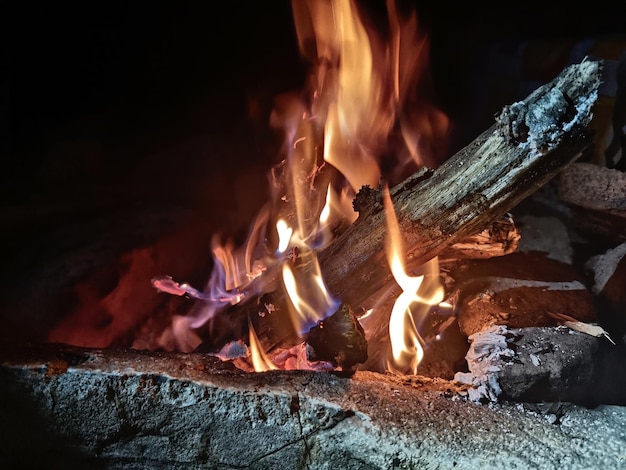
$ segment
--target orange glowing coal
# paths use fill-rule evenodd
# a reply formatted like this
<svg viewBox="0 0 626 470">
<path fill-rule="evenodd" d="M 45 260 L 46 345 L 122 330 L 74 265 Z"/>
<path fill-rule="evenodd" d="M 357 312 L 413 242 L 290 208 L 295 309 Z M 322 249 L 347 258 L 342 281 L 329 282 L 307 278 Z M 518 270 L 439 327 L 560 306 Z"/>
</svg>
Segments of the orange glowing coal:
<svg viewBox="0 0 626 470">
<path fill-rule="evenodd" d="M 317 256 L 318 252 L 332 242 L 334 236 L 353 223 L 357 216 L 352 207 L 352 199 L 363 186 L 379 187 L 381 180 L 392 186 L 422 166 L 435 166 L 439 156 L 432 153 L 435 141 L 440 149 L 448 130 L 448 120 L 442 113 L 417 94 L 416 86 L 427 71 L 428 43 L 425 36 L 419 34 L 416 14 L 401 18 L 393 1 L 388 1 L 388 38 L 366 25 L 354 0 L 293 0 L 292 9 L 300 52 L 310 65 L 306 99 L 302 100 L 286 95 L 280 97 L 281 104 L 272 114 L 269 123 L 283 133 L 285 142 L 281 162 L 269 172 L 272 198 L 253 223 L 246 243 L 240 248 L 214 240 L 213 251 L 215 268 L 205 289 L 201 291 L 167 278 L 153 279 L 153 285 L 159 290 L 177 295 L 185 295 L 198 299 L 198 304 L 186 317 L 175 317 L 162 346 L 173 338 L 178 350 L 191 350 L 200 340 L 195 331 L 228 307 L 278 284 L 288 296 L 294 330 L 301 335 L 335 312 L 341 303 L 324 284 Z M 442 289 L 427 284 L 438 276 L 424 275 L 412 278 L 404 269 L 401 237 L 390 202 L 386 201 L 389 226 L 388 258 L 394 277 L 402 290 L 391 315 L 390 326 L 392 353 L 389 363 L 390 370 L 414 373 L 422 354 L 419 325 L 429 305 L 441 301 Z M 272 362 L 265 353 L 250 323 L 250 347 L 255 370 L 268 370 L 281 363 L 284 368 L 302 367 L 315 368 L 301 358 L 303 347 L 292 352 L 290 365 L 285 367 L 286 359 Z M 432 274 L 439 270 L 436 258 L 424 267 Z M 422 297 L 427 290 L 430 298 Z"/>
</svg>

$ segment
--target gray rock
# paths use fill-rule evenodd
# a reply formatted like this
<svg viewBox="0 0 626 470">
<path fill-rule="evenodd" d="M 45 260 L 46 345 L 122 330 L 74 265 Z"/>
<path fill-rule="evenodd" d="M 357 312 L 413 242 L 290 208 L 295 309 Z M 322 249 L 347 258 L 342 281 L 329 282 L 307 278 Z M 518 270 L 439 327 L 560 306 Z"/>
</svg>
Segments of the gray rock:
<svg viewBox="0 0 626 470">
<path fill-rule="evenodd" d="M 0 360 L 0 389 L 2 445 L 0 460 L 10 467 L 150 469 L 204 468 L 217 469 L 247 468 L 260 469 L 383 469 L 394 468 L 421 469 L 530 468 L 557 469 L 620 468 L 626 457 L 626 409 L 619 406 L 601 406 L 591 409 L 572 405 L 554 412 L 515 404 L 478 405 L 466 399 L 455 384 L 441 380 L 360 372 L 346 378 L 332 373 L 307 371 L 244 373 L 203 354 L 162 354 L 53 348 L 25 356 L 12 352 Z"/>
</svg>

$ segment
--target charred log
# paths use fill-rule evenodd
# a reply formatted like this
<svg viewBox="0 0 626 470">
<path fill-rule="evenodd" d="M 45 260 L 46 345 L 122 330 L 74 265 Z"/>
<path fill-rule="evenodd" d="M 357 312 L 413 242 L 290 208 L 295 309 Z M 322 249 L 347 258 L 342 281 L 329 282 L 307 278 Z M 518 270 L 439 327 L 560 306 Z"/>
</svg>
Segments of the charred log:
<svg viewBox="0 0 626 470">
<path fill-rule="evenodd" d="M 534 402 L 567 402 L 594 406 L 605 403 L 623 403 L 626 398 L 623 379 L 624 365 L 618 358 L 624 354 L 624 343 L 621 337 L 615 343 L 604 336 L 587 334 L 563 326 L 551 327 L 510 328 L 495 325 L 470 336 L 471 346 L 467 355 L 469 372 L 456 374 L 456 381 L 470 386 L 469 395 L 472 400 L 479 402 L 493 402 L 503 400 Z"/>
<path fill-rule="evenodd" d="M 367 343 L 364 330 L 350 307 L 344 304 L 337 312 L 319 323 L 308 332 L 306 342 L 314 349 L 314 355 L 309 359 L 328 361 L 345 371 L 350 371 L 367 360 Z"/>
</svg>

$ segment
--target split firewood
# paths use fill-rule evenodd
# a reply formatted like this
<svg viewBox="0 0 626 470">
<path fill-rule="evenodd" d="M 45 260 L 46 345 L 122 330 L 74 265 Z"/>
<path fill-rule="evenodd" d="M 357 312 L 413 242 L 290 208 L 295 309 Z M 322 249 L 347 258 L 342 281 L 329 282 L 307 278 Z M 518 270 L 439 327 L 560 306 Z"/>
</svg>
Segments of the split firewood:
<svg viewBox="0 0 626 470">
<path fill-rule="evenodd" d="M 457 287 L 461 292 L 457 306 L 459 324 L 462 332 L 468 336 L 480 331 L 490 324 L 506 325 L 513 328 L 551 326 L 556 326 L 556 320 L 548 314 L 549 310 L 567 312 L 585 322 L 597 322 L 599 317 L 596 305 L 596 299 L 580 277 L 574 277 L 575 273 L 559 262 L 534 254 L 515 253 L 502 262 L 475 264 L 468 266 L 462 276 L 455 277 Z"/>
<path fill-rule="evenodd" d="M 493 222 L 486 228 L 477 233 L 465 237 L 442 251 L 439 256 L 439 261 L 441 265 L 447 265 L 461 260 L 476 259 L 485 259 L 502 256 L 513 253 L 517 250 L 521 239 L 521 234 L 513 219 L 512 215 L 508 213 L 503 215 Z"/>
</svg>

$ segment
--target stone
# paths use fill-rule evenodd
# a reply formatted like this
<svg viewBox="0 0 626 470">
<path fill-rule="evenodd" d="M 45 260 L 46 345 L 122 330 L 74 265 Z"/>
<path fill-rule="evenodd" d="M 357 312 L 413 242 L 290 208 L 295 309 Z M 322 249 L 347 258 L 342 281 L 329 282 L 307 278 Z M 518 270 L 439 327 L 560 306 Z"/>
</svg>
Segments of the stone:
<svg viewBox="0 0 626 470">
<path fill-rule="evenodd" d="M 134 351 L 81 349 L 53 346 L 26 351 L 3 351 L 0 362 L 0 428 L 3 436 L 0 459 L 7 468 L 25 467 L 66 468 L 163 469 L 238 468 L 265 469 L 370 469 L 393 468 L 419 469 L 532 468 L 558 469 L 619 468 L 624 464 L 626 439 L 626 408 L 609 404 L 591 408 L 574 405 L 546 408 L 518 403 L 477 404 L 467 399 L 462 388 L 452 382 L 413 376 L 398 376 L 358 371 L 349 378 L 336 373 L 303 371 L 245 373 L 206 354 L 149 353 Z"/>
</svg>

